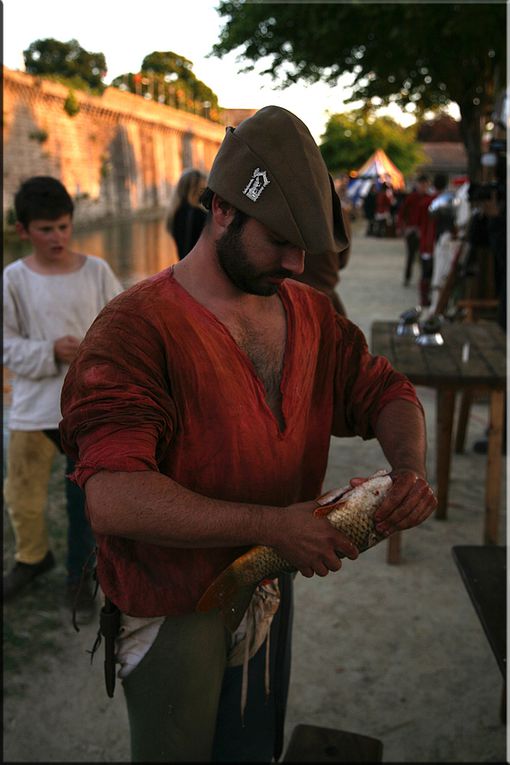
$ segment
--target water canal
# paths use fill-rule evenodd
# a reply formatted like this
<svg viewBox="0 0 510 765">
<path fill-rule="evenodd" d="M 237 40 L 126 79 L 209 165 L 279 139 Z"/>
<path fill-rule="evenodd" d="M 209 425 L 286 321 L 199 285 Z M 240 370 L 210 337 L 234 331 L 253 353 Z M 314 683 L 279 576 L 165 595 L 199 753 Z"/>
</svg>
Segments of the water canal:
<svg viewBox="0 0 510 765">
<path fill-rule="evenodd" d="M 123 286 L 126 288 L 148 276 L 152 275 L 177 262 L 175 244 L 166 230 L 164 216 L 147 219 L 136 219 L 112 221 L 102 225 L 93 225 L 76 227 L 73 235 L 72 248 L 76 251 L 99 257 L 107 261 Z M 15 234 L 4 238 L 3 266 L 30 253 L 31 246 L 29 242 L 20 241 Z"/>
</svg>

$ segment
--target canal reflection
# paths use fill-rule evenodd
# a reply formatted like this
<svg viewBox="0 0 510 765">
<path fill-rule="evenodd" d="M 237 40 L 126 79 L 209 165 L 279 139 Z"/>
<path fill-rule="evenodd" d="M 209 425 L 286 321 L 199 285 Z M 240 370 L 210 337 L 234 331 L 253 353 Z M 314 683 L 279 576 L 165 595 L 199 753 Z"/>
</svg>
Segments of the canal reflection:
<svg viewBox="0 0 510 765">
<path fill-rule="evenodd" d="M 99 257 L 107 261 L 122 284 L 125 288 L 176 263 L 178 259 L 174 241 L 166 230 L 164 217 L 155 219 L 111 222 L 100 226 L 96 225 L 74 231 L 72 245 L 74 250 Z M 30 252 L 30 243 L 14 239 L 4 242 L 4 266 Z"/>
</svg>

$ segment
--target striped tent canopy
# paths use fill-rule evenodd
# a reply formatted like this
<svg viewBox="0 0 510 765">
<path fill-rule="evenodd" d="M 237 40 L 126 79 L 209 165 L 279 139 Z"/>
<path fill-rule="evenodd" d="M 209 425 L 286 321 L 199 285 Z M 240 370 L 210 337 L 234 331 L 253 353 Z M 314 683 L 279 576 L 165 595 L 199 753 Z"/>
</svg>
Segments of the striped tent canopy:
<svg viewBox="0 0 510 765">
<path fill-rule="evenodd" d="M 377 149 L 365 163 L 360 167 L 355 176 L 350 182 L 348 187 L 347 194 L 355 204 L 365 197 L 373 183 L 379 183 L 386 182 L 391 184 L 394 190 L 404 189 L 405 185 L 404 175 L 398 169 L 382 149 Z"/>
</svg>

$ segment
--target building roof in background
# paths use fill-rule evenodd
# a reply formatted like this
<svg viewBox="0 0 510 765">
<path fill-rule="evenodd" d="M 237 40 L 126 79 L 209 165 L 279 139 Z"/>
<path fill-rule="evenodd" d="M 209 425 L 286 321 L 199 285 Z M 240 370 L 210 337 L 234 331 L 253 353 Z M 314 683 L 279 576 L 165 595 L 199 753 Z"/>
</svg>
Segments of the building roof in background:
<svg viewBox="0 0 510 765">
<path fill-rule="evenodd" d="M 457 142 L 428 142 L 420 144 L 426 156 L 425 161 L 417 168 L 417 172 L 423 172 L 425 171 L 429 173 L 442 172 L 449 174 L 462 174 L 467 172 L 468 163 L 466 151 L 463 143 Z"/>
<path fill-rule="evenodd" d="M 419 125 L 417 135 L 417 140 L 421 142 L 461 142 L 460 123 L 451 116 L 446 114 L 440 114 L 433 119 L 424 121 Z"/>
</svg>

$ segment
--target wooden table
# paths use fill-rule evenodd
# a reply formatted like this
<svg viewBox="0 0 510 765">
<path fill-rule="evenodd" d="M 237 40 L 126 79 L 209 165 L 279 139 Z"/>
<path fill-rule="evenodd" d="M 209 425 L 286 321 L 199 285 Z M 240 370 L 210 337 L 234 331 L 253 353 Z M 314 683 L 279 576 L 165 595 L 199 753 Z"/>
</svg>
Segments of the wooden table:
<svg viewBox="0 0 510 765">
<path fill-rule="evenodd" d="M 438 507 L 436 513 L 437 519 L 446 519 L 452 445 L 452 432 L 456 394 L 460 392 L 486 392 L 490 396 L 487 468 L 486 473 L 484 543 L 498 544 L 498 525 L 501 489 L 502 456 L 501 452 L 504 421 L 504 405 L 506 382 L 506 336 L 496 322 L 446 323 L 440 329 L 445 343 L 440 346 L 426 346 L 417 344 L 413 336 L 396 335 L 396 322 L 374 321 L 371 330 L 371 353 L 385 356 L 397 370 L 406 375 L 414 385 L 434 388 L 437 392 L 436 419 L 437 434 L 436 455 L 436 476 Z M 399 562 L 400 533 L 390 536 L 388 558 L 389 562 Z"/>
</svg>

